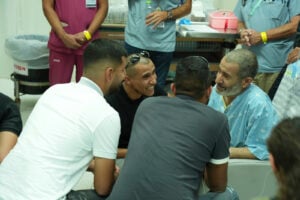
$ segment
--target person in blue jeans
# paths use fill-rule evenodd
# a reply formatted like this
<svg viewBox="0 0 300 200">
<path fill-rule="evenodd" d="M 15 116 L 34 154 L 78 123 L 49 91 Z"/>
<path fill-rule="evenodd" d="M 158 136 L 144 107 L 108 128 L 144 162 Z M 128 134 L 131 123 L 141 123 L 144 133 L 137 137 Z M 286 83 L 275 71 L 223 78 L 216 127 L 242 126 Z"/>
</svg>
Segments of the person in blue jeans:
<svg viewBox="0 0 300 200">
<path fill-rule="evenodd" d="M 165 85 L 165 81 L 169 70 L 175 48 L 176 40 L 176 26 L 175 21 L 179 18 L 191 13 L 192 0 L 150 0 L 137 1 L 135 0 L 128 0 L 128 20 L 125 29 L 125 47 L 128 53 L 129 54 L 138 53 L 144 50 L 148 51 L 150 54 L 150 58 L 153 62 L 156 68 L 157 80 L 158 85 L 162 87 Z"/>
</svg>

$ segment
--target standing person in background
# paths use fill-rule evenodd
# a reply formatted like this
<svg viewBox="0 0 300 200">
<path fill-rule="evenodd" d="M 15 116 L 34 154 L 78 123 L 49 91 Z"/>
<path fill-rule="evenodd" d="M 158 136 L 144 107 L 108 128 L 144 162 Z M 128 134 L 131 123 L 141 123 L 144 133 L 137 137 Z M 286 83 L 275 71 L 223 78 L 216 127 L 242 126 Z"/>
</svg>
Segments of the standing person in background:
<svg viewBox="0 0 300 200">
<path fill-rule="evenodd" d="M 22 121 L 21 116 L 18 105 L 11 99 L 7 96 L 1 93 L 0 94 L 0 164 L 9 152 L 15 145 L 17 141 L 17 139 L 21 132 L 22 128 Z"/>
<path fill-rule="evenodd" d="M 105 101 L 104 96 L 118 89 L 125 76 L 125 71 L 127 52 L 119 42 L 108 40 L 97 39 L 89 43 L 84 53 L 84 64 L 83 75 L 78 83 L 57 84 L 49 88 L 39 99 L 29 117 L 17 143 L 1 164 L 0 171 L 0 200 L 46 200 L 50 199 L 83 200 L 100 199 L 104 196 L 109 195 L 115 180 L 115 159 L 117 155 L 117 148 L 120 132 L 120 119 L 118 113 Z M 88 167 L 94 174 L 94 190 L 80 191 L 71 191 Z M 93 158 L 93 166 L 89 165 Z"/>
<path fill-rule="evenodd" d="M 50 51 L 49 60 L 49 80 L 51 85 L 59 83 L 66 83 L 71 81 L 74 64 L 76 67 L 76 82 L 78 82 L 83 72 L 83 51 L 89 41 L 93 40 L 99 36 L 98 29 L 106 17 L 108 9 L 108 0 L 63 0 L 43 0 L 42 4 L 44 14 L 48 21 L 52 29 L 51 29 L 48 47 Z"/>
<path fill-rule="evenodd" d="M 254 81 L 261 89 L 268 93 L 274 82 L 282 69 L 286 63 L 288 53 L 292 50 L 294 43 L 298 25 L 300 18 L 300 4 L 298 0 L 239 0 L 234 10 L 235 15 L 238 17 L 239 21 L 238 28 L 239 26 L 241 40 L 243 48 L 247 48 L 256 54 L 257 56 L 259 66 L 258 73 L 255 78 Z"/>
<path fill-rule="evenodd" d="M 129 7 L 127 24 L 125 28 L 125 44 L 128 54 L 138 53 L 144 50 L 148 51 L 150 53 L 150 57 L 156 67 L 157 81 L 159 86 L 164 87 L 166 79 L 172 59 L 175 48 L 176 40 L 176 19 L 185 16 L 191 12 L 192 4 L 192 0 L 187 0 L 183 1 L 175 0 L 128 0 L 128 7 Z"/>
</svg>

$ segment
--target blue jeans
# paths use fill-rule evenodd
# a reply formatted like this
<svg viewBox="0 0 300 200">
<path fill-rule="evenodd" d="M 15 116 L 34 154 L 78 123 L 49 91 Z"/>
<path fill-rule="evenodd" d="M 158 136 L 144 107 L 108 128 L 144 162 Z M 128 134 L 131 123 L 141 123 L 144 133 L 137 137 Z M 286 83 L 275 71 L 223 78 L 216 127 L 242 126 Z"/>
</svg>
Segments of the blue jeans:
<svg viewBox="0 0 300 200">
<path fill-rule="evenodd" d="M 211 192 L 206 193 L 201 195 L 200 196 L 199 200 L 239 200 L 239 197 L 237 193 L 233 188 L 229 187 L 227 187 L 225 191 L 221 193 Z"/>
<path fill-rule="evenodd" d="M 154 64 L 156 69 L 157 79 L 157 84 L 163 88 L 164 88 L 166 80 L 169 70 L 170 65 L 173 57 L 173 52 L 166 52 L 154 51 L 150 51 L 146 49 L 142 49 L 134 47 L 125 42 L 125 49 L 126 49 L 128 54 L 139 53 L 144 50 L 149 52 L 150 54 L 150 58 Z"/>
</svg>

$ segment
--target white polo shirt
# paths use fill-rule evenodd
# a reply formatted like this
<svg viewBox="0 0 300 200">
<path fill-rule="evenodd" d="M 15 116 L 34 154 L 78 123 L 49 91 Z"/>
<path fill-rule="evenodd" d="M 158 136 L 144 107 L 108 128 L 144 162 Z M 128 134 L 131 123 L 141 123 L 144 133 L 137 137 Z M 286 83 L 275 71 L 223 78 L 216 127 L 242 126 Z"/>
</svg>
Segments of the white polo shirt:
<svg viewBox="0 0 300 200">
<path fill-rule="evenodd" d="M 25 200 L 44 199 L 64 199 L 65 195 L 69 192 L 78 181 L 87 168 L 93 157 L 100 157 L 110 159 L 116 159 L 118 141 L 120 132 L 120 121 L 118 113 L 109 105 L 103 97 L 103 93 L 97 85 L 88 79 L 83 77 L 79 83 L 58 84 L 48 89 L 41 97 L 37 103 L 28 119 L 16 146 L 0 165 L 0 199 L 10 200 L 11 199 Z"/>
</svg>

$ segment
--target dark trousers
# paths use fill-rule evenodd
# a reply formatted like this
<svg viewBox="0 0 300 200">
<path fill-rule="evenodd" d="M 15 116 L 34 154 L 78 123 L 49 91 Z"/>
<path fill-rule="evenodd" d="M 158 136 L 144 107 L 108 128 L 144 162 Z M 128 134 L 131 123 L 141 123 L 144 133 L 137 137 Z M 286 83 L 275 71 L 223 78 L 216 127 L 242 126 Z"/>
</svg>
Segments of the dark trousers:
<svg viewBox="0 0 300 200">
<path fill-rule="evenodd" d="M 67 194 L 66 199 L 67 200 L 104 200 L 107 198 L 105 197 L 99 196 L 96 192 L 95 190 L 83 190 L 73 191 L 73 190 Z"/>
<path fill-rule="evenodd" d="M 285 65 L 280 72 L 278 76 L 270 89 L 268 93 L 269 96 L 272 101 L 274 97 L 279 86 L 282 79 L 287 68 L 287 65 Z"/>
</svg>

